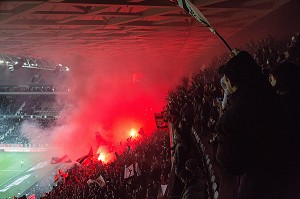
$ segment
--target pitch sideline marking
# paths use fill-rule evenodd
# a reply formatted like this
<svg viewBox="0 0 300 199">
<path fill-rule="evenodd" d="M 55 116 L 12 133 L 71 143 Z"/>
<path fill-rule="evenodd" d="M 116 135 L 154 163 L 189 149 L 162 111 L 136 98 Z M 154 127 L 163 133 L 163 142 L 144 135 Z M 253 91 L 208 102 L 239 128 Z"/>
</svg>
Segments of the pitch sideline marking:
<svg viewBox="0 0 300 199">
<path fill-rule="evenodd" d="M 5 192 L 11 188 L 12 187 L 18 185 L 24 181 L 25 180 L 33 174 L 28 174 L 26 175 L 21 177 L 17 179 L 10 184 L 5 187 L 4 188 L 0 190 L 0 192 Z"/>
<path fill-rule="evenodd" d="M 30 167 L 31 168 L 33 166 L 30 166 L 26 168 L 27 169 L 22 170 L 11 178 L 6 181 L 0 185 L 0 188 L 8 182 L 19 175 L 23 172 L 28 171 Z"/>
</svg>

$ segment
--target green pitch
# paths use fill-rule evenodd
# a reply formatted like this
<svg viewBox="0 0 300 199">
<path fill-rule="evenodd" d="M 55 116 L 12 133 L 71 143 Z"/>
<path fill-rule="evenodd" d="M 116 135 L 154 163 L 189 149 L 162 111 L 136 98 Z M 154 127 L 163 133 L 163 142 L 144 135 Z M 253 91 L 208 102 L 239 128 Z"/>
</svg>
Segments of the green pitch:
<svg viewBox="0 0 300 199">
<path fill-rule="evenodd" d="M 24 194 L 26 190 L 34 184 L 53 169 L 53 165 L 50 164 L 48 160 L 44 157 L 42 153 L 17 152 L 1 152 L 0 155 L 0 199 L 13 198 L 13 196 L 20 196 Z M 22 165 L 22 160 L 24 162 Z"/>
</svg>

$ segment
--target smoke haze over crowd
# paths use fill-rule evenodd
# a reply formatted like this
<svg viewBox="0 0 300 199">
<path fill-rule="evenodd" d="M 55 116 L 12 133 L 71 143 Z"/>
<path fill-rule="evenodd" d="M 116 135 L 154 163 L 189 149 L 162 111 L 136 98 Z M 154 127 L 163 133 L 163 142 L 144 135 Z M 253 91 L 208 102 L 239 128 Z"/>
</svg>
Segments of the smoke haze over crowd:
<svg viewBox="0 0 300 199">
<path fill-rule="evenodd" d="M 156 63 L 155 59 L 151 60 L 151 56 L 145 57 L 138 62 L 132 63 L 124 58 L 124 65 L 120 65 L 112 60 L 99 58 L 87 59 L 81 56 L 76 56 L 70 66 L 70 70 L 65 81 L 61 83 L 70 89 L 66 100 L 66 95 L 57 95 L 57 102 L 67 101 L 65 108 L 60 114 L 54 126 L 48 129 L 41 129 L 36 131 L 44 132 L 44 142 L 50 142 L 52 148 L 58 149 L 53 156 L 59 156 L 67 154 L 74 159 L 86 154 L 92 145 L 96 154 L 98 146 L 102 147 L 101 151 L 108 151 L 112 154 L 116 151 L 120 151 L 120 142 L 126 143 L 126 140 L 130 135 L 131 128 L 138 132 L 141 127 L 147 136 L 156 128 L 154 118 L 154 112 L 158 112 L 162 111 L 166 96 L 169 90 L 183 74 L 171 74 L 176 72 L 176 67 L 163 63 Z M 28 121 L 23 123 L 22 132 L 35 131 L 37 127 Z M 27 138 L 34 141 L 34 134 L 25 133 Z"/>
</svg>

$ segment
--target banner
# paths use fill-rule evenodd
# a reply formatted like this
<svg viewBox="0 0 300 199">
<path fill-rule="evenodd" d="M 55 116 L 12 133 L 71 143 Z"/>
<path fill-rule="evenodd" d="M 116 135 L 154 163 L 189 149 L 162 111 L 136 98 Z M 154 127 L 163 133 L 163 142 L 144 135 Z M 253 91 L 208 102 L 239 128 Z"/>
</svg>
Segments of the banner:
<svg viewBox="0 0 300 199">
<path fill-rule="evenodd" d="M 68 155 L 64 155 L 64 156 L 60 158 L 58 157 L 52 157 L 50 164 L 51 162 L 51 164 L 66 163 L 71 163 L 72 162 L 70 158 L 69 159 Z"/>
<path fill-rule="evenodd" d="M 106 184 L 101 174 L 96 180 L 89 179 L 87 182 L 89 184 L 93 183 L 97 183 L 101 188 L 105 186 Z"/>
<path fill-rule="evenodd" d="M 125 179 L 130 177 L 134 175 L 134 167 L 132 163 L 131 165 L 127 167 L 125 164 L 124 178 Z"/>
<path fill-rule="evenodd" d="M 95 181 L 100 187 L 104 187 L 106 184 L 101 174 Z"/>
<path fill-rule="evenodd" d="M 156 125 L 158 129 L 164 129 L 168 128 L 168 126 L 167 119 L 164 117 L 166 116 L 161 113 L 154 113 Z"/>
<path fill-rule="evenodd" d="M 89 153 L 86 155 L 81 157 L 76 160 L 77 162 L 84 166 L 88 166 L 90 162 L 92 157 L 93 157 L 93 151 L 91 146 Z"/>
</svg>

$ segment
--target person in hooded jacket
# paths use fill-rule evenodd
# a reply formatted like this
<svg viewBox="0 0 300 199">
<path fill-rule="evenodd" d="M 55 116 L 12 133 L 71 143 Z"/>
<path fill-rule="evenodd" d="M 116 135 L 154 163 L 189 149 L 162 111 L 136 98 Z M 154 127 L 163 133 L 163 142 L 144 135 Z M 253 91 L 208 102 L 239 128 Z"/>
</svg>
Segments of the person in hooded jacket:
<svg viewBox="0 0 300 199">
<path fill-rule="evenodd" d="M 280 140 L 280 134 L 278 124 L 279 109 L 278 111 L 279 100 L 277 96 L 266 79 L 262 76 L 261 69 L 250 54 L 245 51 L 241 51 L 231 58 L 226 64 L 223 69 L 223 73 L 224 83 L 229 94 L 227 106 L 219 120 L 217 129 L 218 133 L 218 143 L 217 160 L 221 167 L 223 174 L 221 181 L 220 189 L 229 182 L 235 183 L 235 179 L 239 179 L 236 183 L 237 189 L 226 190 L 229 192 L 237 192 L 235 193 L 229 193 L 227 198 L 250 199 L 269 199 L 276 198 L 280 192 L 279 186 L 278 171 L 280 167 L 280 161 L 277 156 L 279 153 L 278 144 Z"/>
</svg>

